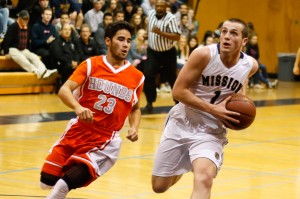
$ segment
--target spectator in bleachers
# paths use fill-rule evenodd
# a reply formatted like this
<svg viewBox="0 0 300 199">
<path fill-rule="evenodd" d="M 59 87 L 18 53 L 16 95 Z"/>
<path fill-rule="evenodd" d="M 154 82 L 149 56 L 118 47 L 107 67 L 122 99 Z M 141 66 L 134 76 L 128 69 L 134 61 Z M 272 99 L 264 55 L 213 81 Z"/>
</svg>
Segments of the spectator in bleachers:
<svg viewBox="0 0 300 199">
<path fill-rule="evenodd" d="M 259 65 L 259 70 L 254 74 L 250 80 L 250 87 L 252 87 L 252 84 L 254 88 L 261 89 L 266 88 L 260 84 L 262 83 L 265 84 L 267 88 L 276 88 L 278 83 L 278 80 L 276 80 L 272 82 L 269 80 L 268 73 L 266 66 L 260 62 L 260 56 L 258 42 L 258 35 L 254 32 L 251 33 L 253 34 L 249 36 L 249 40 L 246 46 L 246 54 L 247 54 L 257 60 L 257 61 Z"/>
<path fill-rule="evenodd" d="M 144 12 L 141 6 L 137 6 L 136 9 L 135 13 L 140 14 L 142 16 L 142 20 L 145 16 Z"/>
<path fill-rule="evenodd" d="M 115 16 L 118 10 L 123 10 L 123 8 L 121 4 L 120 3 L 119 5 L 117 0 L 110 0 L 108 4 L 108 7 L 106 8 L 104 13 L 109 12 L 110 14 L 111 12 L 113 16 Z"/>
<path fill-rule="evenodd" d="M 181 16 L 184 15 L 188 15 L 188 12 L 189 8 L 187 4 L 181 4 L 179 9 L 175 14 L 176 19 L 178 23 L 179 24 L 181 20 Z"/>
<path fill-rule="evenodd" d="M 123 10 L 117 10 L 115 13 L 114 18 L 114 22 L 120 21 L 124 21 L 125 19 L 125 14 Z"/>
<path fill-rule="evenodd" d="M 51 23 L 51 19 L 53 14 L 52 8 L 48 7 L 43 10 L 41 17 L 41 19 L 33 25 L 32 29 L 31 46 L 32 51 L 41 57 L 42 60 L 46 67 L 50 69 L 54 69 L 55 68 L 50 51 L 50 46 L 52 43 L 58 36 L 57 32 L 54 25 Z"/>
<path fill-rule="evenodd" d="M 180 70 L 184 65 L 189 56 L 190 52 L 189 53 L 188 38 L 185 36 L 187 35 L 182 35 L 181 34 L 180 39 L 177 43 L 176 41 L 177 57 L 177 69 Z"/>
<path fill-rule="evenodd" d="M 147 33 L 145 29 L 139 29 L 136 35 L 135 39 L 133 39 L 131 43 L 131 47 L 127 57 L 127 60 L 132 63 L 132 65 L 136 67 L 141 71 L 143 72 L 144 64 L 144 63 L 147 58 L 147 37 Z"/>
<path fill-rule="evenodd" d="M 70 23 L 70 17 L 68 13 L 62 13 L 61 16 L 60 20 L 55 26 L 57 33 L 59 34 L 61 29 L 64 23 L 65 24 L 69 24 L 71 26 L 72 34 L 71 32 L 71 37 L 73 40 L 77 40 L 78 41 L 79 36 L 80 36 L 73 24 Z"/>
<path fill-rule="evenodd" d="M 200 42 L 199 46 L 206 46 L 207 44 L 207 38 L 209 37 L 210 38 L 214 38 L 214 32 L 210 30 L 206 30 L 203 36 L 201 43 Z"/>
<path fill-rule="evenodd" d="M 57 72 L 57 70 L 48 70 L 44 64 L 36 54 L 30 51 L 30 29 L 28 26 L 29 18 L 29 14 L 27 10 L 23 10 L 18 13 L 18 17 L 16 22 L 9 26 L 7 32 L 1 45 L 5 55 L 7 55 L 17 63 L 21 67 L 28 72 L 32 72 L 36 74 L 37 78 L 41 79 L 42 78 L 48 78 L 53 74 Z"/>
<path fill-rule="evenodd" d="M 131 22 L 130 20 L 130 24 L 134 27 L 135 31 L 134 29 L 134 35 L 133 33 L 132 37 L 134 40 L 139 29 L 145 29 L 145 27 L 143 23 L 142 18 L 140 15 L 135 13 L 132 17 Z"/>
<path fill-rule="evenodd" d="M 81 28 L 79 43 L 80 50 L 79 48 L 80 56 L 80 62 L 85 60 L 90 57 L 95 56 L 100 54 L 100 51 L 98 47 L 97 49 L 97 45 L 94 39 L 92 38 L 91 37 L 91 29 L 89 25 L 87 24 L 83 24 Z"/>
<path fill-rule="evenodd" d="M 113 17 L 112 13 L 104 13 L 103 20 L 103 22 L 99 24 L 98 28 L 95 33 L 94 36 L 94 38 L 96 42 L 98 49 L 99 47 L 100 55 L 106 54 L 107 52 L 107 47 L 105 43 L 104 37 L 105 29 L 109 24 L 113 22 Z"/>
<path fill-rule="evenodd" d="M 149 18 L 150 17 L 146 16 L 142 18 L 145 29 L 147 32 L 148 33 L 149 22 Z"/>
<path fill-rule="evenodd" d="M 80 30 L 80 27 L 83 21 L 83 15 L 82 13 L 80 4 L 77 3 L 77 1 L 71 0 L 52 0 L 52 4 L 54 8 L 55 12 L 54 16 L 55 20 L 54 22 L 55 24 L 59 22 L 61 17 L 62 13 L 68 13 L 70 18 L 70 22 L 74 25 L 77 31 Z"/>
<path fill-rule="evenodd" d="M 199 46 L 199 47 L 203 47 L 214 43 L 214 37 L 211 35 L 206 35 L 208 36 L 204 39 L 206 40 L 202 42 Z"/>
<path fill-rule="evenodd" d="M 93 8 L 88 11 L 87 12 L 84 16 L 85 22 L 87 24 L 91 27 L 92 35 L 94 34 L 97 29 L 99 24 L 102 23 L 104 14 L 101 10 L 105 2 L 103 1 L 105 0 L 93 0 Z"/>
<path fill-rule="evenodd" d="M 41 17 L 44 9 L 48 8 L 52 8 L 50 4 L 50 1 L 48 0 L 38 0 L 31 10 L 29 11 L 30 15 L 29 25 L 32 27 L 33 25 L 34 24 L 40 20 L 41 20 Z M 53 17 L 54 17 L 52 13 L 51 23 L 52 23 Z"/>
<path fill-rule="evenodd" d="M 9 16 L 10 11 L 7 7 L 7 0 L 0 0 L 0 39 L 3 39 L 7 31 L 7 27 L 15 22 L 14 19 L 10 18 Z"/>
<path fill-rule="evenodd" d="M 191 36 L 188 41 L 189 53 L 189 54 L 193 53 L 191 52 L 196 49 L 199 45 L 198 39 L 197 36 Z"/>
<path fill-rule="evenodd" d="M 71 25 L 66 23 L 62 25 L 59 36 L 53 43 L 50 47 L 50 51 L 56 65 L 56 67 L 61 77 L 62 84 L 66 81 L 73 72 L 74 70 L 78 65 L 80 60 L 79 49 L 79 45 L 76 41 L 72 40 L 71 35 L 72 30 Z"/>
<path fill-rule="evenodd" d="M 191 33 L 191 32 L 189 28 L 188 16 L 187 14 L 183 14 L 182 13 L 181 18 L 179 25 L 179 29 L 181 30 L 182 35 L 185 35 L 188 39 L 189 37 Z"/>
<path fill-rule="evenodd" d="M 199 27 L 199 23 L 195 16 L 194 11 L 192 8 L 189 8 L 188 13 L 188 27 L 190 31 L 190 35 L 194 35 L 197 36 L 198 31 Z"/>
<path fill-rule="evenodd" d="M 130 22 L 132 17 L 135 12 L 135 8 L 133 4 L 130 0 L 127 0 L 125 4 L 124 10 L 123 8 L 125 14 L 125 18 L 124 20 L 128 22 Z"/>
</svg>

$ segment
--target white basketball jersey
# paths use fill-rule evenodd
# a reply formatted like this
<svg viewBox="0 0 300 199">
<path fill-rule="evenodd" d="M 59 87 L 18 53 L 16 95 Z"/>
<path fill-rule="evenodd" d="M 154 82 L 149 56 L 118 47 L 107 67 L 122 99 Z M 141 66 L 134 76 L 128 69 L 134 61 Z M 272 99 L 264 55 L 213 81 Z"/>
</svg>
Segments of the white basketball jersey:
<svg viewBox="0 0 300 199">
<path fill-rule="evenodd" d="M 193 85 L 191 89 L 194 94 L 203 100 L 213 104 L 218 104 L 227 97 L 233 94 L 238 92 L 244 86 L 243 84 L 247 78 L 252 68 L 253 64 L 252 58 L 242 52 L 240 54 L 240 58 L 236 65 L 228 68 L 222 63 L 220 56 L 219 44 L 208 45 L 211 54 L 211 58 L 208 64 L 203 71 L 201 76 L 199 80 Z"/>
</svg>

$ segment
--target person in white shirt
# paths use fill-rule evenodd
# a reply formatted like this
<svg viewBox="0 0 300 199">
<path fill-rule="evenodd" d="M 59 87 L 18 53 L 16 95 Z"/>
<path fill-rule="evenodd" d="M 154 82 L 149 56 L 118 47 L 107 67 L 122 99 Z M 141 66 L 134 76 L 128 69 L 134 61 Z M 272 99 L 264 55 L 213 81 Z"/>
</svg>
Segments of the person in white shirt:
<svg viewBox="0 0 300 199">
<path fill-rule="evenodd" d="M 102 23 L 104 14 L 101 10 L 105 2 L 103 1 L 105 0 L 93 0 L 93 8 L 86 12 L 85 16 L 84 14 L 84 19 L 85 23 L 89 25 L 91 28 L 92 33 L 94 33 L 97 29 L 99 24 Z"/>
</svg>

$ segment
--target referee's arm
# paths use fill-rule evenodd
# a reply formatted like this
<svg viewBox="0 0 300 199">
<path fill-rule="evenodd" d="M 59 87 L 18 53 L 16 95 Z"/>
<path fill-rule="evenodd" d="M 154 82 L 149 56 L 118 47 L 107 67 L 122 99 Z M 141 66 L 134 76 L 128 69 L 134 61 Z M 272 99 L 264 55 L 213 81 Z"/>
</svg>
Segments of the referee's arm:
<svg viewBox="0 0 300 199">
<path fill-rule="evenodd" d="M 180 34 L 177 33 L 163 32 L 157 27 L 155 25 L 152 29 L 152 33 L 153 32 L 159 35 L 168 39 L 178 41 L 180 38 Z"/>
</svg>

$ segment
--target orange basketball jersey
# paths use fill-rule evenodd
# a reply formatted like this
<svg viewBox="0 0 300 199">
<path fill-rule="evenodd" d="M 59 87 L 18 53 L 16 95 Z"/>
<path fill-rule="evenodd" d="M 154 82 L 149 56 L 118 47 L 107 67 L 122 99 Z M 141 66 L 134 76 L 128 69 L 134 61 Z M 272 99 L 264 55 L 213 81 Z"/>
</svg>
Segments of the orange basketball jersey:
<svg viewBox="0 0 300 199">
<path fill-rule="evenodd" d="M 92 124 L 88 124 L 88 126 L 101 131 L 118 131 L 122 128 L 127 117 L 130 112 L 133 105 L 137 103 L 140 98 L 143 89 L 144 75 L 128 62 L 116 69 L 107 61 L 106 56 L 96 56 L 88 59 L 80 64 L 69 79 L 78 83 L 81 87 L 77 89 L 74 93 L 78 99 L 79 103 L 84 107 L 88 108 L 94 112 L 94 120 Z"/>
</svg>

